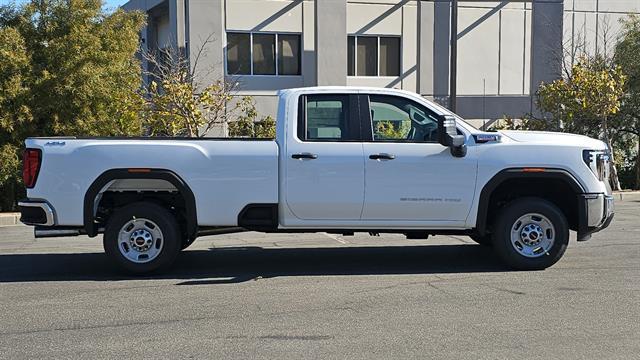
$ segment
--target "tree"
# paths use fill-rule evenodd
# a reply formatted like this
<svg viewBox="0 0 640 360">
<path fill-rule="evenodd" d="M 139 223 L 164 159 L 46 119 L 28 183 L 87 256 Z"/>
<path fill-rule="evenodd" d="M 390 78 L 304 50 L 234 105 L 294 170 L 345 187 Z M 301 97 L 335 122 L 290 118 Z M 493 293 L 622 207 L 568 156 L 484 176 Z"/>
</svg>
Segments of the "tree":
<svg viewBox="0 0 640 360">
<path fill-rule="evenodd" d="M 275 138 L 275 120 L 270 116 L 263 117 L 261 120 L 257 121 L 258 115 L 253 99 L 250 97 L 243 97 L 240 101 L 239 107 L 241 115 L 234 121 L 229 123 L 229 137 L 236 137 L 269 138 Z"/>
<path fill-rule="evenodd" d="M 616 126 L 620 131 L 628 133 L 636 137 L 638 147 L 635 156 L 635 187 L 640 189 L 640 16 L 632 15 L 622 21 L 623 25 L 621 40 L 616 44 L 614 59 L 616 63 L 628 77 L 626 91 L 626 93 L 623 99 L 620 113 L 616 118 Z"/>
<path fill-rule="evenodd" d="M 172 46 L 146 52 L 142 54 L 148 65 L 149 69 L 147 75 L 150 80 L 147 87 L 148 99 L 145 109 L 145 125 L 150 135 L 158 136 L 177 136 L 204 137 L 216 126 L 225 127 L 228 121 L 240 108 L 242 102 L 234 101 L 235 83 L 221 79 L 203 85 L 202 81 L 208 79 L 215 69 L 200 69 L 199 64 L 200 57 L 205 55 L 208 45 L 212 40 L 213 34 L 210 34 L 199 47 L 192 61 L 185 54 L 183 50 Z"/>
<path fill-rule="evenodd" d="M 0 190 L 2 201 L 0 209 L 5 210 L 13 208 L 20 188 L 19 156 L 25 138 L 29 136 L 75 135 L 80 136 L 137 135 L 143 130 L 139 113 L 143 104 L 140 82 L 141 69 L 135 55 L 138 48 L 138 34 L 145 22 L 144 13 L 118 10 L 112 13 L 104 13 L 100 0 L 33 0 L 25 4 L 0 6 Z"/>
<path fill-rule="evenodd" d="M 548 121 L 534 118 L 530 114 L 526 114 L 520 119 L 515 119 L 506 116 L 498 120 L 492 128 L 496 130 L 508 130 L 531 131 L 551 131 L 556 130 L 553 124 Z"/>
<path fill-rule="evenodd" d="M 411 129 L 411 120 L 407 118 L 402 121 L 398 122 L 396 126 L 392 121 L 379 121 L 375 122 L 374 127 L 374 135 L 382 139 L 402 139 L 407 137 L 407 135 Z"/>
<path fill-rule="evenodd" d="M 611 150 L 611 177 L 612 187 L 616 190 L 620 190 L 620 185 L 618 177 L 614 154 L 615 152 L 610 121 L 611 117 L 619 112 L 623 95 L 626 78 L 619 66 L 610 64 L 606 59 L 597 56 L 592 58 L 582 57 L 577 63 L 572 66 L 570 77 L 564 77 L 549 83 L 542 83 L 538 91 L 538 106 L 541 111 L 551 114 L 553 118 L 559 121 L 558 127 L 563 131 L 582 134 L 602 138 Z"/>
<path fill-rule="evenodd" d="M 148 97 L 145 109 L 145 129 L 152 136 L 178 136 L 201 137 L 207 136 L 213 128 L 219 127 L 224 135 L 235 137 L 258 137 L 271 138 L 275 137 L 275 121 L 269 116 L 257 121 L 258 116 L 253 99 L 248 96 L 241 97 L 236 94 L 237 82 L 224 78 L 211 81 L 218 73 L 215 67 L 200 68 L 201 61 L 206 55 L 215 34 L 208 35 L 196 49 L 191 59 L 183 51 L 173 45 L 141 53 L 148 64 L 147 76 L 149 80 L 147 88 Z"/>
</svg>

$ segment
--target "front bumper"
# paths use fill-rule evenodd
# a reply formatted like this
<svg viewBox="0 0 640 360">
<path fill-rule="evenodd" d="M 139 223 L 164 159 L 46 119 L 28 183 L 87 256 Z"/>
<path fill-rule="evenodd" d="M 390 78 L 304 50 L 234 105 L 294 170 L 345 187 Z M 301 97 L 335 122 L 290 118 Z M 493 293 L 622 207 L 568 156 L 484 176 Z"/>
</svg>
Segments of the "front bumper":
<svg viewBox="0 0 640 360">
<path fill-rule="evenodd" d="M 581 194 L 579 204 L 578 236 L 577 237 L 578 241 L 585 241 L 590 239 L 592 234 L 608 227 L 612 220 L 614 215 L 614 198 L 610 195 L 599 193 L 591 193 L 589 194 Z"/>
<path fill-rule="evenodd" d="M 55 217 L 55 213 L 52 207 L 46 201 L 26 200 L 18 202 L 19 209 L 21 214 L 20 221 L 27 225 L 53 226 L 56 224 Z"/>
</svg>

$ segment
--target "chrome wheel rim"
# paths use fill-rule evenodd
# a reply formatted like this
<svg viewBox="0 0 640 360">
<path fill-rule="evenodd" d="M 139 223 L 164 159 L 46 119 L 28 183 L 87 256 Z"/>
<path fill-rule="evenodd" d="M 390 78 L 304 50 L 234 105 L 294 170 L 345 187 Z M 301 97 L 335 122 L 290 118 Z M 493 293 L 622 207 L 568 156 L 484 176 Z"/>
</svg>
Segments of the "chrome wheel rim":
<svg viewBox="0 0 640 360">
<path fill-rule="evenodd" d="M 516 220 L 511 228 L 511 243 L 513 247 L 519 254 L 529 258 L 535 258 L 543 256 L 552 248 L 555 238 L 555 229 L 551 221 L 543 215 L 536 213 L 529 213 L 522 216 Z"/>
<path fill-rule="evenodd" d="M 155 259 L 161 252 L 164 244 L 162 231 L 153 221 L 143 218 L 134 218 L 126 223 L 119 231 L 118 242 L 118 248 L 122 255 L 128 260 L 135 263 L 146 263 Z"/>
</svg>

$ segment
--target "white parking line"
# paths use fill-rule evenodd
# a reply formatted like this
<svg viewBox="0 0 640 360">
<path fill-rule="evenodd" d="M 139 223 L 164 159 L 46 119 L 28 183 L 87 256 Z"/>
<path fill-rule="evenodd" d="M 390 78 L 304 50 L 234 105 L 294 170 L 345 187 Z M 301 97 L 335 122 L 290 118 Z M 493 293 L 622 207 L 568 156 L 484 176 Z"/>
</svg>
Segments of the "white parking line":
<svg viewBox="0 0 640 360">
<path fill-rule="evenodd" d="M 328 233 L 321 233 L 328 237 L 342 244 L 346 244 L 345 245 L 349 244 L 349 242 L 343 239 L 341 239 L 339 235 L 330 234 Z"/>
<path fill-rule="evenodd" d="M 448 237 L 455 240 L 459 241 L 466 244 L 474 244 L 475 242 L 469 239 L 464 237 L 460 237 L 451 235 L 446 236 Z"/>
</svg>

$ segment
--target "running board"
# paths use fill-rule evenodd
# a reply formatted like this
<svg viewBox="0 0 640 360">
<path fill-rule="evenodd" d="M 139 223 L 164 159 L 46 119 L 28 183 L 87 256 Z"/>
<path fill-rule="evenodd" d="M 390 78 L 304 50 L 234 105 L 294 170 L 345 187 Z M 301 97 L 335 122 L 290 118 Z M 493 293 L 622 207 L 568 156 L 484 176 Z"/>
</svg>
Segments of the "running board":
<svg viewBox="0 0 640 360">
<path fill-rule="evenodd" d="M 84 228 L 72 227 L 46 227 L 36 226 L 34 229 L 34 237 L 37 238 L 65 237 L 84 235 L 85 233 Z"/>
</svg>

